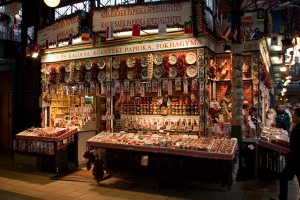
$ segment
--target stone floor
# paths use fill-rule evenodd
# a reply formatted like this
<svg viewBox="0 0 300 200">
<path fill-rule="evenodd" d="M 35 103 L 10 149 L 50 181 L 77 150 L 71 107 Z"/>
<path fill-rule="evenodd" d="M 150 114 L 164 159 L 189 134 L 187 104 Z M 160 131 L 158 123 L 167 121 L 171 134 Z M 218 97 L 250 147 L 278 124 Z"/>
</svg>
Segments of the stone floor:
<svg viewBox="0 0 300 200">
<path fill-rule="evenodd" d="M 119 178 L 113 177 L 99 183 L 92 181 L 78 181 L 52 180 L 53 174 L 39 172 L 38 170 L 20 165 L 13 164 L 12 160 L 6 157 L 0 156 L 0 200 L 15 200 L 26 199 L 30 200 L 41 199 L 49 199 L 53 200 L 60 199 L 65 200 L 72 199 L 93 200 L 91 199 L 108 200 L 123 200 L 127 199 L 136 200 L 146 200 L 150 199 L 155 200 L 165 199 L 172 200 L 190 199 L 201 200 L 266 200 L 270 197 L 277 197 L 278 189 L 278 181 L 276 180 L 262 182 L 257 180 L 236 181 L 230 189 L 206 185 L 194 187 L 147 187 L 143 185 L 137 185 Z M 289 199 L 296 200 L 299 194 L 297 180 L 295 179 L 289 183 Z"/>
</svg>

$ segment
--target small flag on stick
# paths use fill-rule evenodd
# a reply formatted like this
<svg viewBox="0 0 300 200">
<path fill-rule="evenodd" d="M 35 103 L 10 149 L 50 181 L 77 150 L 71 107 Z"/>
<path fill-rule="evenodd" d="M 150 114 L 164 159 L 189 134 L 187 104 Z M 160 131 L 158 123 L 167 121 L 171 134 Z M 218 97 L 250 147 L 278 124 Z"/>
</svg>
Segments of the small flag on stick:
<svg viewBox="0 0 300 200">
<path fill-rule="evenodd" d="M 184 33 L 187 34 L 192 34 L 193 32 L 193 26 L 192 21 L 188 21 L 184 23 Z"/>
<path fill-rule="evenodd" d="M 135 37 L 140 37 L 141 27 L 141 25 L 139 24 L 134 24 L 133 27 L 132 32 L 132 36 Z"/>
<path fill-rule="evenodd" d="M 85 26 L 82 30 L 81 39 L 83 41 L 89 41 L 90 39 L 90 30 L 86 27 Z"/>
<path fill-rule="evenodd" d="M 159 36 L 165 36 L 167 32 L 166 31 L 166 24 L 159 24 L 158 28 L 159 32 Z"/>
<path fill-rule="evenodd" d="M 107 27 L 106 30 L 106 41 L 113 40 L 114 39 L 113 36 L 113 27 Z"/>
</svg>

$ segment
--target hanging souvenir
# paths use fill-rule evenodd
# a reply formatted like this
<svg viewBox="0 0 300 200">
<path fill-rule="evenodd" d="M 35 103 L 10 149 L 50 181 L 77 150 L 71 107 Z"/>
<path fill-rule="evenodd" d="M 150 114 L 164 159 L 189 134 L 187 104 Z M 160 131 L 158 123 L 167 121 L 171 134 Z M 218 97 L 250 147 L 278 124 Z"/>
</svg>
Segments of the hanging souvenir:
<svg viewBox="0 0 300 200">
<path fill-rule="evenodd" d="M 115 93 L 120 93 L 120 82 L 119 81 L 115 81 L 114 87 L 115 89 Z"/>
<path fill-rule="evenodd" d="M 129 92 L 129 82 L 130 81 L 126 80 L 124 82 L 124 89 L 123 87 L 124 91 L 125 92 Z"/>
<path fill-rule="evenodd" d="M 142 83 L 141 86 L 141 97 L 144 97 L 145 95 L 145 83 Z"/>
<path fill-rule="evenodd" d="M 176 78 L 175 81 L 175 91 L 181 91 L 181 78 Z"/>
<path fill-rule="evenodd" d="M 115 82 L 112 82 L 111 95 L 114 96 L 115 96 Z"/>
<path fill-rule="evenodd" d="M 89 88 L 86 86 L 88 85 L 84 85 L 84 96 L 88 95 L 89 91 Z"/>
<path fill-rule="evenodd" d="M 168 80 L 168 94 L 169 96 L 173 94 L 172 87 L 172 80 Z"/>
<path fill-rule="evenodd" d="M 120 95 L 123 96 L 124 92 L 124 88 L 122 83 L 120 81 Z"/>
<path fill-rule="evenodd" d="M 159 81 L 158 83 L 157 96 L 160 97 L 162 96 L 162 91 L 161 88 L 162 90 L 161 86 L 161 82 Z"/>
<path fill-rule="evenodd" d="M 158 88 L 157 84 L 158 86 L 157 80 L 152 80 L 152 92 L 157 92 L 157 86 Z"/>
<path fill-rule="evenodd" d="M 111 88 L 111 86 L 109 82 L 107 82 L 106 85 L 106 92 L 105 90 L 106 97 L 108 97 L 112 96 L 110 94 L 111 90 L 110 86 Z M 106 98 L 108 99 L 110 98 Z"/>
<path fill-rule="evenodd" d="M 162 83 L 162 91 L 168 91 L 168 79 L 164 79 Z"/>
<path fill-rule="evenodd" d="M 141 85 L 140 81 L 135 81 L 135 92 L 136 94 L 140 94 L 141 92 Z"/>
<path fill-rule="evenodd" d="M 105 88 L 106 90 L 106 84 L 104 82 L 100 84 L 100 91 L 101 95 L 104 95 L 106 92 Z"/>
<path fill-rule="evenodd" d="M 146 93 L 151 93 L 152 88 L 151 87 L 152 83 L 151 85 L 151 81 L 147 81 L 146 84 Z"/>
<path fill-rule="evenodd" d="M 132 83 L 130 83 L 130 96 L 133 97 L 135 96 L 134 84 Z"/>
<path fill-rule="evenodd" d="M 191 86 L 191 90 L 194 92 L 198 91 L 198 83 L 197 79 L 193 79 L 192 82 Z"/>
<path fill-rule="evenodd" d="M 89 95 L 93 96 L 94 94 L 95 96 L 96 90 L 95 83 L 93 82 L 91 82 L 90 85 L 89 91 Z"/>
<path fill-rule="evenodd" d="M 183 82 L 183 92 L 184 94 L 188 94 L 188 81 L 186 78 Z"/>
<path fill-rule="evenodd" d="M 100 95 L 100 91 L 99 84 L 96 84 L 96 96 L 99 96 Z"/>
</svg>

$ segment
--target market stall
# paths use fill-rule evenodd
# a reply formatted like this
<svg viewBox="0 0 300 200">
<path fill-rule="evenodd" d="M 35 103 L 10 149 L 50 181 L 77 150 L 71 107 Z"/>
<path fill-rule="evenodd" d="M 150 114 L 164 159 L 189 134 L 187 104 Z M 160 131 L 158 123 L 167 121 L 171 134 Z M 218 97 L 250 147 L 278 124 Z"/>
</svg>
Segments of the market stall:
<svg viewBox="0 0 300 200">
<path fill-rule="evenodd" d="M 23 131 L 17 134 L 14 141 L 14 159 L 16 163 L 22 163 L 26 158 L 31 157 L 31 160 L 34 160 L 34 163 L 30 163 L 35 167 L 43 171 L 55 173 L 59 173 L 67 171 L 71 168 L 75 168 L 78 164 L 77 155 L 77 128 L 52 128 L 48 127 L 46 128 L 31 128 Z"/>
<path fill-rule="evenodd" d="M 260 179 L 266 179 L 270 177 L 275 178 L 273 177 L 277 177 L 285 165 L 285 156 L 288 154 L 289 150 L 289 139 L 288 132 L 282 129 L 265 127 L 262 131 L 260 137 L 257 142 L 258 146 L 259 154 L 259 175 Z"/>
<path fill-rule="evenodd" d="M 128 175 L 136 181 L 157 181 L 159 184 L 163 183 L 174 184 L 183 184 L 187 185 L 194 182 L 203 183 L 211 183 L 220 184 L 224 186 L 230 187 L 233 182 L 235 174 L 235 153 L 237 146 L 237 139 L 217 139 L 201 137 L 199 139 L 197 135 L 181 135 L 151 134 L 117 133 L 110 133 L 102 132 L 87 141 L 88 149 L 100 148 L 105 149 L 104 160 L 106 164 L 106 170 L 113 174 L 124 174 Z"/>
</svg>

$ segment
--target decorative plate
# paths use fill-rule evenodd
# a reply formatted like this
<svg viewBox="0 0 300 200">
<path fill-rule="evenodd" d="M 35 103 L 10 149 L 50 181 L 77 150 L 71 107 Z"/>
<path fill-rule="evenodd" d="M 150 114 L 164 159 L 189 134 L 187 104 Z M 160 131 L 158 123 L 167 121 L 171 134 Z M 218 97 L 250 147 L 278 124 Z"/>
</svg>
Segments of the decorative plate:
<svg viewBox="0 0 300 200">
<path fill-rule="evenodd" d="M 97 64 L 99 69 L 103 69 L 105 67 L 105 63 L 104 59 L 100 58 L 99 62 Z"/>
<path fill-rule="evenodd" d="M 58 74 L 60 74 L 60 67 L 58 65 L 55 69 L 55 72 Z"/>
<path fill-rule="evenodd" d="M 85 66 L 86 70 L 90 70 L 93 66 L 93 64 L 91 60 L 88 60 L 85 62 Z"/>
<path fill-rule="evenodd" d="M 175 67 L 171 67 L 170 70 L 170 75 L 169 73 L 170 78 L 175 78 L 177 75 L 177 71 Z"/>
<path fill-rule="evenodd" d="M 162 64 L 163 60 L 163 56 L 160 54 L 156 54 L 154 57 L 154 64 L 158 65 Z"/>
<path fill-rule="evenodd" d="M 85 80 L 87 81 L 91 81 L 92 77 L 92 73 L 91 72 L 87 72 L 85 75 Z"/>
<path fill-rule="evenodd" d="M 74 78 L 75 82 L 79 83 L 80 81 L 81 83 L 81 74 L 80 73 L 76 73 Z"/>
<path fill-rule="evenodd" d="M 117 70 L 114 70 L 112 73 L 112 78 L 115 80 L 119 78 L 119 74 Z"/>
<path fill-rule="evenodd" d="M 70 72 L 71 70 L 71 64 L 67 64 L 66 66 L 65 64 L 64 70 L 65 68 L 65 72 Z"/>
<path fill-rule="evenodd" d="M 120 65 L 120 60 L 117 58 L 114 59 L 112 64 L 114 69 L 118 69 Z"/>
<path fill-rule="evenodd" d="M 130 81 L 131 80 L 134 78 L 134 73 L 131 69 L 129 72 L 128 70 L 127 77 Z"/>
<path fill-rule="evenodd" d="M 105 81 L 106 77 L 105 72 L 104 71 L 100 71 L 97 76 L 98 81 L 101 82 Z"/>
<path fill-rule="evenodd" d="M 75 68 L 76 70 L 80 70 L 82 65 L 82 62 L 77 62 L 75 66 Z"/>
<path fill-rule="evenodd" d="M 194 65 L 190 66 L 187 68 L 187 69 L 186 73 L 188 77 L 195 77 L 197 74 L 197 67 Z"/>
<path fill-rule="evenodd" d="M 204 70 L 200 70 L 199 75 L 200 78 L 204 78 Z"/>
<path fill-rule="evenodd" d="M 135 58 L 131 57 L 129 57 L 128 59 L 127 57 L 126 63 L 129 68 L 130 68 L 134 67 L 135 63 Z"/>
<path fill-rule="evenodd" d="M 157 66 L 154 70 L 153 76 L 155 76 L 153 77 L 157 79 L 161 78 L 162 74 L 162 70 L 160 66 Z"/>
<path fill-rule="evenodd" d="M 190 53 L 187 53 L 185 57 L 186 63 L 190 64 L 194 64 L 196 61 L 196 54 L 192 52 L 188 52 Z"/>
<path fill-rule="evenodd" d="M 145 80 L 146 78 L 147 80 L 148 73 L 148 69 L 146 68 L 142 68 L 141 71 L 141 78 Z"/>
<path fill-rule="evenodd" d="M 168 58 L 168 63 L 172 65 L 176 64 L 178 59 L 176 55 L 175 54 L 171 54 Z"/>
<path fill-rule="evenodd" d="M 70 81 L 70 73 L 65 73 L 64 78 L 65 83 L 69 83 Z"/>
<path fill-rule="evenodd" d="M 258 78 L 254 78 L 253 80 L 253 84 L 257 85 L 259 83 L 259 79 Z"/>
<path fill-rule="evenodd" d="M 141 60 L 141 66 L 143 67 L 147 67 L 148 66 L 148 62 L 147 57 L 142 57 Z"/>
<path fill-rule="evenodd" d="M 46 71 L 45 71 L 48 76 L 51 72 L 51 70 L 49 66 L 47 66 L 46 69 Z"/>
</svg>

